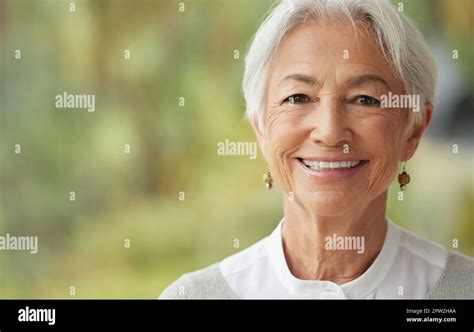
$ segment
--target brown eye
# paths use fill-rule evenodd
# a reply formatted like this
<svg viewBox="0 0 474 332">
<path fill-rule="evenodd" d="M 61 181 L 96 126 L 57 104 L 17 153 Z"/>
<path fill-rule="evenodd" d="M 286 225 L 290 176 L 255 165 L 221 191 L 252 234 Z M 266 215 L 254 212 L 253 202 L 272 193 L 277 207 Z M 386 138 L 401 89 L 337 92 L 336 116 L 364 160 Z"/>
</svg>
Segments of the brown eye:
<svg viewBox="0 0 474 332">
<path fill-rule="evenodd" d="M 307 95 L 301 94 L 295 94 L 285 99 L 285 102 L 291 105 L 297 104 L 301 104 L 306 103 L 309 101 L 309 97 Z"/>
<path fill-rule="evenodd" d="M 366 106 L 370 106 L 372 107 L 379 106 L 380 104 L 379 100 L 376 99 L 372 97 L 365 95 L 360 95 L 362 96 L 357 96 L 355 99 L 355 103 L 358 104 Z"/>
</svg>

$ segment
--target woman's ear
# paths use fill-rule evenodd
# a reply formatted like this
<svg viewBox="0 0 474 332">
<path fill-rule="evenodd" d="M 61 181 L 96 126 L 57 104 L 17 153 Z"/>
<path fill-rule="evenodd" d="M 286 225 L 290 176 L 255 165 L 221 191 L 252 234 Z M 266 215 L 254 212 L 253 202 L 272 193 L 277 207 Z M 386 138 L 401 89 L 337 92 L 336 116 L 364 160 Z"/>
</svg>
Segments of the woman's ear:
<svg viewBox="0 0 474 332">
<path fill-rule="evenodd" d="M 411 133 L 406 143 L 405 150 L 403 156 L 402 161 L 406 161 L 412 158 L 417 149 L 422 136 L 425 131 L 431 122 L 433 110 L 433 105 L 429 102 L 425 104 L 425 107 L 422 120 Z"/>
<path fill-rule="evenodd" d="M 263 131 L 264 130 L 260 124 L 259 121 L 257 117 L 253 117 L 251 124 L 254 130 L 260 149 L 265 160 L 267 161 L 266 154 L 266 138 Z"/>
</svg>

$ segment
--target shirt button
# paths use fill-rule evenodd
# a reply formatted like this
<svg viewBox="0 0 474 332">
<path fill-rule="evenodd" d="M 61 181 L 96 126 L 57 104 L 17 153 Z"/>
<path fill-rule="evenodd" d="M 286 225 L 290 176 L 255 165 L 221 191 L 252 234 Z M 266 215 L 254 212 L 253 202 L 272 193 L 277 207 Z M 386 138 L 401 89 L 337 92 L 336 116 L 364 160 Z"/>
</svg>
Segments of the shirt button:
<svg viewBox="0 0 474 332">
<path fill-rule="evenodd" d="M 344 294 L 343 293 L 336 290 L 329 289 L 327 290 L 322 291 L 320 297 L 322 299 L 344 299 L 346 298 Z"/>
</svg>

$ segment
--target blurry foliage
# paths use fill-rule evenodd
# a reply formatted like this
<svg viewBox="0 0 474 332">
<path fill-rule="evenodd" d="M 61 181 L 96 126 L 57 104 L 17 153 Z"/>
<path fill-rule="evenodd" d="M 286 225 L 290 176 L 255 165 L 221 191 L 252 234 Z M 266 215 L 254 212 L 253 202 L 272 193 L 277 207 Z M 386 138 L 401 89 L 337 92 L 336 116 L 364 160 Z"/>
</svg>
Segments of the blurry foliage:
<svg viewBox="0 0 474 332">
<path fill-rule="evenodd" d="M 178 1 L 126 0 L 76 1 L 76 13 L 68 12 L 69 1 L 0 0 L 0 234 L 39 235 L 39 252 L 36 256 L 25 252 L 0 252 L 0 298 L 69 297 L 69 286 L 76 286 L 76 298 L 153 298 L 182 273 L 203 267 L 252 244 L 270 233 L 282 216 L 281 195 L 278 191 L 267 192 L 261 182 L 261 174 L 266 169 L 262 158 L 253 161 L 247 157 L 221 157 L 216 154 L 216 142 L 226 140 L 255 141 L 252 129 L 243 121 L 244 103 L 240 90 L 245 50 L 249 41 L 273 1 L 235 0 L 186 0 L 185 13 L 178 13 Z M 412 179 L 403 202 L 396 201 L 396 187 L 391 188 L 388 211 L 391 218 L 421 235 L 450 247 L 453 238 L 459 238 L 461 252 L 474 255 L 472 144 L 454 157 L 449 143 L 426 137 L 413 161 L 408 164 Z M 469 44 L 467 29 L 472 29 L 467 11 L 472 1 L 414 1 L 405 7 L 427 33 L 433 30 L 461 49 Z M 64 93 L 96 94 L 96 110 L 93 114 L 83 110 L 54 109 L 54 95 Z M 14 144 L 22 144 L 22 154 L 13 154 Z M 22 60 L 15 60 L 12 53 L 21 48 Z M 68 201 L 69 191 L 76 191 L 76 202 Z M 131 144 L 131 154 L 123 154 L 124 144 Z M 184 107 L 179 107 L 177 99 L 182 96 L 186 98 Z M 125 60 L 122 53 L 128 48 L 132 59 Z M 124 248 L 124 239 L 131 239 L 131 249 Z M 178 201 L 179 191 L 185 191 L 185 201 Z M 473 80 L 472 65 L 464 69 Z M 233 59 L 234 50 L 240 50 L 240 59 Z M 234 248 L 234 239 L 239 239 L 240 248 Z"/>
</svg>

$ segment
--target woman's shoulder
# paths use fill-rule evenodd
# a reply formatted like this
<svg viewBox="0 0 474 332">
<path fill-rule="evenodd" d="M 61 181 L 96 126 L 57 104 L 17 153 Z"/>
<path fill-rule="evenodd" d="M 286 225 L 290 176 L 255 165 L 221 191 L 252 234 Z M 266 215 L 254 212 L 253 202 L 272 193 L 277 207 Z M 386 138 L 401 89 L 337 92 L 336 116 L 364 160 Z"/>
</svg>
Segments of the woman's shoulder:
<svg viewBox="0 0 474 332">
<path fill-rule="evenodd" d="M 230 274 L 234 276 L 240 273 L 244 273 L 267 255 L 265 242 L 268 238 L 268 236 L 247 248 L 225 258 L 221 261 L 199 270 L 184 274 L 164 290 L 159 298 L 162 299 L 235 299 L 239 297 L 232 289 L 228 282 L 227 278 Z"/>
<path fill-rule="evenodd" d="M 219 268 L 219 263 L 215 263 L 207 267 L 193 272 L 184 274 L 164 290 L 158 299 L 232 299 L 237 297 L 228 285 Z"/>
<path fill-rule="evenodd" d="M 434 299 L 474 299 L 474 258 L 455 252 L 449 252 L 446 266 L 443 273 L 428 295 L 429 298 Z"/>
</svg>

